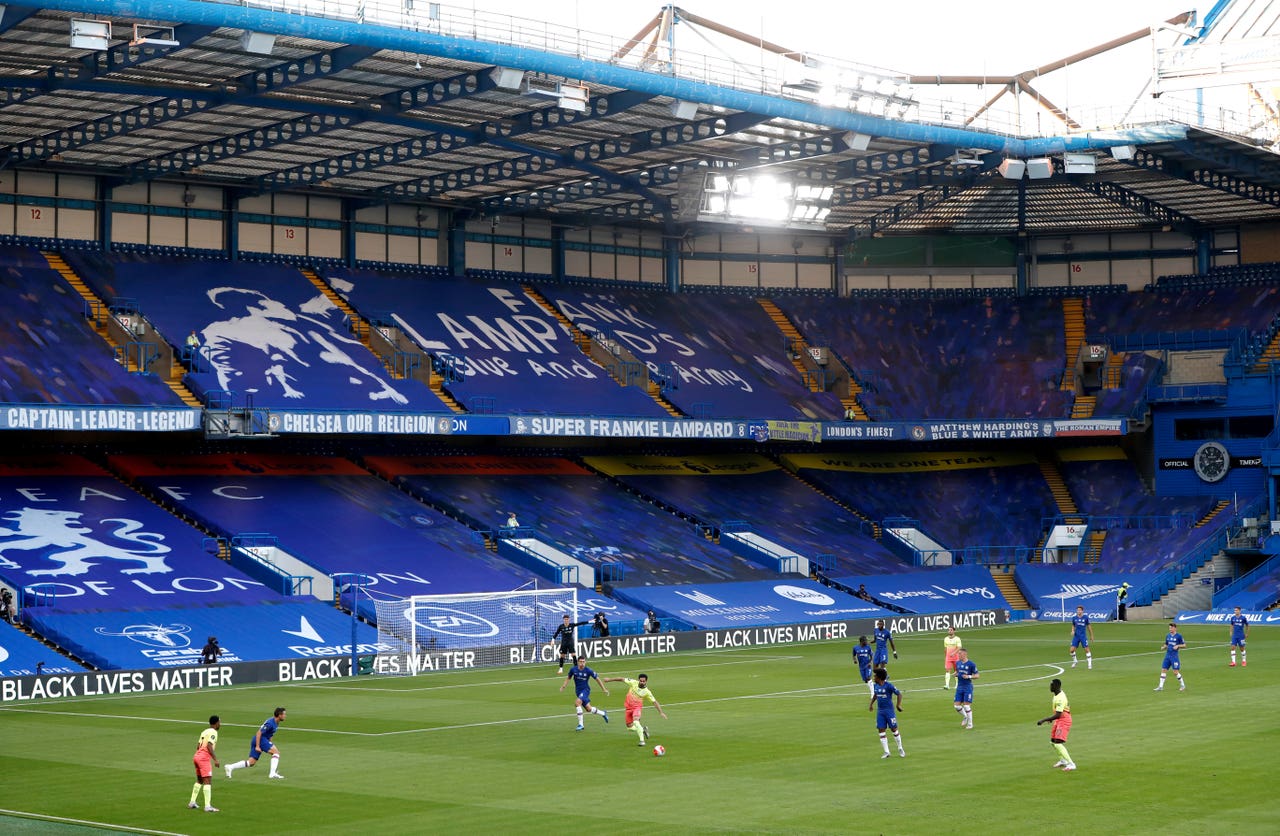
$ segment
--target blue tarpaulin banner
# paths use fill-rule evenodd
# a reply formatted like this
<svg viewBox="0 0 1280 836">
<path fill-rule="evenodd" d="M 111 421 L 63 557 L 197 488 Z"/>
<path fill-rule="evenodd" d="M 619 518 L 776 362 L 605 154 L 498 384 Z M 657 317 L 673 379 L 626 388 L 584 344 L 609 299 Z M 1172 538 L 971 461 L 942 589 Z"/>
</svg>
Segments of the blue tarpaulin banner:
<svg viewBox="0 0 1280 836">
<path fill-rule="evenodd" d="M 249 606 L 198 607 L 136 612 L 94 612 L 62 613 L 34 607 L 25 613 L 34 629 L 98 668 L 108 669 L 188 666 L 199 662 L 201 650 L 210 636 L 216 636 L 223 651 L 219 661 L 228 663 L 281 659 L 298 659 L 348 655 L 351 651 L 353 619 L 330 605 L 313 599 L 295 602 Z M 391 649 L 380 645 L 375 628 L 356 620 L 357 653 L 374 653 Z"/>
<path fill-rule="evenodd" d="M 1077 566 L 1062 566 L 1022 564 L 1015 569 L 1015 577 L 1017 584 L 1040 619 L 1057 620 L 1068 619 L 1074 615 L 1077 606 L 1083 606 L 1091 621 L 1100 621 L 1115 618 L 1117 592 L 1122 583 L 1126 582 L 1136 589 L 1155 577 L 1153 573 L 1123 573 L 1090 571 Z"/>
<path fill-rule="evenodd" d="M 82 672 L 82 668 L 34 638 L 6 625 L 0 625 L 0 677 L 36 675 L 38 663 L 40 674 L 56 674 Z"/>
<path fill-rule="evenodd" d="M 659 614 L 677 618 L 702 629 L 743 626 L 806 623 L 810 622 L 891 616 L 892 612 L 808 579 L 797 578 L 778 581 L 762 581 L 615 589 L 615 595 Z"/>
<path fill-rule="evenodd" d="M 1008 608 L 1009 604 L 997 587 L 989 570 L 980 566 L 955 566 L 886 575 L 841 577 L 833 579 L 854 590 L 864 584 L 868 593 L 876 601 L 897 606 L 914 613 L 931 613 L 984 608 Z"/>
</svg>

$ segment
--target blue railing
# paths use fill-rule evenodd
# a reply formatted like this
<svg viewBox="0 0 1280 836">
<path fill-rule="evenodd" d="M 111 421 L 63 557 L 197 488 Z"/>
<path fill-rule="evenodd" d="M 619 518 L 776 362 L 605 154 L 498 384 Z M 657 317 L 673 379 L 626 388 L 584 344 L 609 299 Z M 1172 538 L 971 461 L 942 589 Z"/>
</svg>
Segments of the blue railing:
<svg viewBox="0 0 1280 836">
<path fill-rule="evenodd" d="M 1145 584 L 1130 591 L 1131 606 L 1147 606 L 1152 604 L 1210 561 L 1220 551 L 1227 546 L 1229 539 L 1228 527 L 1224 526 L 1207 541 L 1198 546 L 1175 565 L 1167 569 Z M 1258 498 L 1235 511 L 1234 519 L 1259 516 L 1264 506 L 1264 498 Z"/>
<path fill-rule="evenodd" d="M 1228 388 L 1226 384 L 1199 384 L 1165 385 L 1155 384 L 1147 387 L 1144 398 L 1151 403 L 1192 402 L 1225 402 L 1228 395 Z"/>
<path fill-rule="evenodd" d="M 1102 338 L 1094 337 L 1087 337 L 1085 342 L 1098 343 L 1106 343 L 1114 351 L 1170 350 L 1175 351 L 1202 350 L 1230 348 L 1242 338 L 1247 339 L 1248 333 L 1244 328 L 1230 328 L 1226 329 L 1194 329 L 1185 331 L 1163 332 L 1143 332 L 1131 334 L 1113 334 Z"/>
<path fill-rule="evenodd" d="M 1213 597 L 1215 602 L 1219 600 L 1225 601 L 1234 595 L 1244 591 L 1256 581 L 1280 569 L 1280 555 L 1274 555 L 1261 564 L 1214 593 Z"/>
<path fill-rule="evenodd" d="M 973 546 L 946 550 L 951 553 L 953 565 L 1012 565 L 1030 562 L 1035 550 L 1032 546 L 1008 546 L 986 545 L 984 546 Z M 926 563 L 922 565 L 933 565 Z"/>
</svg>

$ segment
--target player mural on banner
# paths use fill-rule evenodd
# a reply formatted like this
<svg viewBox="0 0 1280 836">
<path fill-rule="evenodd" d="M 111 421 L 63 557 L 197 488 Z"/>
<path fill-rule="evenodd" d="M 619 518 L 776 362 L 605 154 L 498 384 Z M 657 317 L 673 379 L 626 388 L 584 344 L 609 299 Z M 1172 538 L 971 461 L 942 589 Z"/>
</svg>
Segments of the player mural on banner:
<svg viewBox="0 0 1280 836">
<path fill-rule="evenodd" d="M 369 365 L 362 364 L 354 358 L 368 351 L 359 341 L 335 327 L 331 320 L 338 309 L 326 298 L 320 294 L 293 310 L 288 305 L 251 288 L 217 287 L 207 290 L 208 299 L 219 309 L 230 312 L 238 309 L 244 312 L 208 324 L 202 331 L 205 349 L 221 389 L 253 394 L 275 390 L 286 399 L 304 399 L 308 393 L 301 388 L 300 379 L 316 360 L 346 369 L 346 383 L 363 391 L 369 402 L 403 405 L 408 403 L 408 398 L 396 390 Z M 327 374 L 330 380 L 342 379 L 331 370 Z"/>
</svg>

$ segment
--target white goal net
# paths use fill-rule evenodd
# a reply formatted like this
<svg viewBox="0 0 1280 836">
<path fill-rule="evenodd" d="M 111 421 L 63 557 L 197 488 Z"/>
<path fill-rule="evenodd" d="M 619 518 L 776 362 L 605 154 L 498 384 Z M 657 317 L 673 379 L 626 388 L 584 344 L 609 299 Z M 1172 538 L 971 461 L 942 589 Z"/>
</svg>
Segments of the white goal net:
<svg viewBox="0 0 1280 836">
<path fill-rule="evenodd" d="M 375 601 L 379 642 L 383 647 L 377 668 L 380 673 L 408 675 L 446 667 L 499 665 L 535 661 L 551 661 L 544 651 L 565 615 L 578 622 L 577 588 L 546 588 L 499 592 L 411 596 L 413 597 Z"/>
</svg>

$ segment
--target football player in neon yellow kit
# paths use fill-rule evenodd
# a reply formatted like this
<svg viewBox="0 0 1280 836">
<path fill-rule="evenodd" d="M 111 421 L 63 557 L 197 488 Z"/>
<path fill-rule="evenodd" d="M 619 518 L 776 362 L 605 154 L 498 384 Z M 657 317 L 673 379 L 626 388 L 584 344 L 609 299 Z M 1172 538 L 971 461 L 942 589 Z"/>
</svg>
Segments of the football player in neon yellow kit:
<svg viewBox="0 0 1280 836">
<path fill-rule="evenodd" d="M 955 667 L 958 656 L 958 652 L 962 645 L 961 639 L 955 632 L 955 628 L 948 628 L 948 633 L 943 639 L 945 651 L 944 670 L 944 687 L 949 689 L 951 673 L 955 671 Z"/>
<path fill-rule="evenodd" d="M 209 727 L 203 730 L 198 740 L 197 748 L 193 756 L 196 778 L 187 808 L 198 809 L 197 798 L 203 791 L 205 812 L 219 812 L 211 803 L 211 783 L 212 769 L 221 765 L 215 753 L 221 719 L 216 715 L 209 717 Z"/>
<path fill-rule="evenodd" d="M 626 726 L 637 733 L 639 740 L 638 745 L 643 746 L 648 738 L 648 731 L 640 722 L 641 715 L 645 699 L 651 701 L 662 717 L 668 719 L 656 697 L 649 689 L 647 674 L 641 673 L 635 679 L 623 677 L 604 677 L 601 682 L 609 682 L 613 681 L 622 682 L 629 687 L 624 701 Z"/>
</svg>

